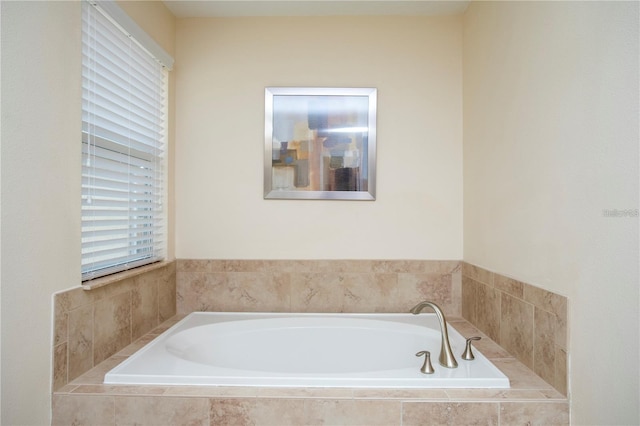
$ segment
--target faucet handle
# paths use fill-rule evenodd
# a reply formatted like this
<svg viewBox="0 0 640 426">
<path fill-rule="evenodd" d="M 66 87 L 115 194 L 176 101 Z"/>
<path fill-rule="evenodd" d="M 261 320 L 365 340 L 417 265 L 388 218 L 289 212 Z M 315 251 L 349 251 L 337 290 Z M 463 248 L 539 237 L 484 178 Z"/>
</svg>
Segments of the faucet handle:
<svg viewBox="0 0 640 426">
<path fill-rule="evenodd" d="M 421 368 L 421 372 L 424 374 L 433 374 L 435 371 L 431 363 L 430 358 L 430 352 L 428 351 L 421 351 L 417 353 L 416 352 L 415 356 L 418 357 L 425 355 L 425 359 L 422 367 Z"/>
<path fill-rule="evenodd" d="M 475 358 L 472 351 L 471 344 L 472 341 L 476 341 L 481 339 L 481 337 L 477 336 L 475 336 L 470 338 L 466 339 L 466 347 L 462 355 L 462 358 L 466 360 L 472 360 Z"/>
</svg>

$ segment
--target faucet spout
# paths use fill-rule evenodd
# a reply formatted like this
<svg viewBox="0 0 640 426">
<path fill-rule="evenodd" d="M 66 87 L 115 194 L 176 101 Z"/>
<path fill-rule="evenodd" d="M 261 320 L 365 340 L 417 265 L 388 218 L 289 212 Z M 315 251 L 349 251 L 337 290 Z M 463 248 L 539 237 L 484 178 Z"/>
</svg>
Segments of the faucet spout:
<svg viewBox="0 0 640 426">
<path fill-rule="evenodd" d="M 431 307 L 436 314 L 439 321 L 441 332 L 441 349 L 439 357 L 439 363 L 443 366 L 449 368 L 457 368 L 458 364 L 452 352 L 449 340 L 446 319 L 444 314 L 438 305 L 429 301 L 423 301 L 412 308 L 410 312 L 415 315 L 419 314 L 425 307 Z"/>
</svg>

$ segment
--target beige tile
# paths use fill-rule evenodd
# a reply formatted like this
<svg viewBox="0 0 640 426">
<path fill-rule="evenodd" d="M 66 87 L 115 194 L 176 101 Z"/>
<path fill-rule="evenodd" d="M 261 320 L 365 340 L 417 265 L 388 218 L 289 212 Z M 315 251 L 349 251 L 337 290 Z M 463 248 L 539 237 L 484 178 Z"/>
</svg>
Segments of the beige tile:
<svg viewBox="0 0 640 426">
<path fill-rule="evenodd" d="M 462 265 L 462 275 L 473 279 L 474 280 L 490 286 L 494 286 L 494 273 L 478 266 L 463 262 Z"/>
<path fill-rule="evenodd" d="M 476 289 L 476 319 L 475 324 L 479 329 L 493 340 L 502 343 L 499 339 L 501 335 L 500 330 L 501 324 L 500 320 L 501 304 L 500 292 L 496 290 L 492 287 L 478 282 Z"/>
<path fill-rule="evenodd" d="M 556 320 L 555 343 L 556 347 L 560 348 L 566 352 L 568 351 L 568 333 L 567 318 L 560 318 L 556 315 Z"/>
<path fill-rule="evenodd" d="M 335 272 L 333 273 L 291 273 L 291 310 L 295 312 L 389 312 L 394 310 L 394 306 L 385 303 L 393 299 L 390 294 L 397 290 L 395 274 L 349 273 Z"/>
<path fill-rule="evenodd" d="M 151 334 L 146 334 L 116 353 L 115 356 L 127 357 L 132 355 L 136 352 L 141 349 L 157 337 L 157 335 Z"/>
<path fill-rule="evenodd" d="M 288 312 L 290 308 L 290 296 L 291 290 L 290 277 L 289 273 L 271 272 L 230 273 L 229 288 L 217 288 L 218 310 L 233 311 L 274 312 Z"/>
<path fill-rule="evenodd" d="M 94 340 L 93 328 L 94 322 L 93 305 L 86 305 L 69 312 L 68 321 L 69 332 L 68 343 L 68 380 L 70 381 L 84 373 L 94 366 L 93 350 Z"/>
<path fill-rule="evenodd" d="M 447 389 L 446 393 L 452 400 L 468 400 L 472 401 L 491 400 L 537 400 L 544 399 L 544 396 L 538 390 L 518 389 Z"/>
<path fill-rule="evenodd" d="M 222 273 L 214 274 L 203 272 L 194 272 L 188 271 L 184 272 L 178 271 L 176 274 L 176 300 L 178 313 L 183 314 L 187 314 L 194 311 L 214 311 L 213 307 L 215 303 L 215 298 L 212 290 L 218 286 L 226 286 L 227 274 Z"/>
<path fill-rule="evenodd" d="M 377 260 L 372 262 L 372 267 L 374 272 L 383 273 L 411 273 L 446 274 L 451 274 L 460 271 L 460 261 L 436 260 Z"/>
<path fill-rule="evenodd" d="M 545 399 L 550 400 L 555 400 L 567 402 L 567 396 L 566 394 L 562 394 L 556 390 L 554 389 L 544 389 L 539 391 L 543 396 Z"/>
<path fill-rule="evenodd" d="M 462 292 L 461 313 L 464 318 L 469 321 L 473 323 L 477 323 L 476 303 L 477 299 L 477 288 L 478 284 L 472 279 L 468 277 L 463 275 L 462 278 Z"/>
<path fill-rule="evenodd" d="M 67 342 L 68 338 L 68 310 L 64 308 L 60 302 L 63 299 L 67 299 L 57 294 L 54 298 L 54 329 L 53 346 L 61 344 L 59 343 Z"/>
<path fill-rule="evenodd" d="M 207 398 L 146 397 L 130 396 L 115 397 L 115 417 L 117 425 L 196 425 L 209 426 L 209 403 Z"/>
<path fill-rule="evenodd" d="M 67 384 L 54 391 L 56 395 L 57 394 L 63 394 L 72 393 L 74 389 L 76 389 L 78 386 L 79 385 Z"/>
<path fill-rule="evenodd" d="M 499 425 L 499 404 L 495 402 L 486 403 L 468 402 L 405 402 L 403 405 L 402 426 L 418 425 L 422 426 L 426 424 L 431 425 Z"/>
<path fill-rule="evenodd" d="M 534 310 L 532 305 L 524 302 L 505 293 L 502 293 L 501 310 L 501 325 L 499 342 L 505 349 L 528 367 L 533 369 L 533 353 L 534 349 L 533 345 L 534 329 Z"/>
<path fill-rule="evenodd" d="M 459 306 L 459 301 L 454 301 L 453 297 L 452 280 L 451 274 L 415 273 L 398 273 L 398 287 L 405 290 L 405 294 L 409 294 L 409 300 L 407 300 L 405 311 L 407 311 L 420 302 L 426 300 L 436 303 L 443 311 L 448 316 L 460 315 Z"/>
<path fill-rule="evenodd" d="M 300 268 L 301 264 L 298 262 L 296 271 L 303 271 L 319 273 L 331 273 L 335 272 L 344 273 L 373 273 L 373 261 L 367 260 L 354 260 L 346 259 L 344 260 L 324 260 L 304 261 L 304 268 Z"/>
<path fill-rule="evenodd" d="M 164 271 L 163 279 L 158 284 L 158 322 L 160 323 L 169 319 L 175 316 L 177 312 L 176 303 L 176 265 L 173 261 Z"/>
<path fill-rule="evenodd" d="M 255 311 L 278 312 L 289 311 L 290 305 L 290 283 L 289 274 L 283 273 L 253 272 L 236 272 L 188 273 L 178 273 L 177 294 L 178 313 L 186 313 L 197 311 Z"/>
<path fill-rule="evenodd" d="M 451 285 L 451 275 L 419 273 L 400 273 L 396 274 L 384 273 L 377 273 L 375 277 L 375 284 L 372 289 L 371 295 L 376 297 L 376 308 L 373 312 L 393 312 L 406 313 L 414 306 L 424 300 L 430 300 L 440 305 L 446 314 L 454 315 L 456 310 L 452 310 Z"/>
<path fill-rule="evenodd" d="M 94 302 L 94 297 L 92 292 L 84 290 L 81 286 L 59 293 L 57 293 L 54 299 L 56 311 L 63 312 L 67 312 Z"/>
<path fill-rule="evenodd" d="M 156 270 L 151 273 L 146 274 L 135 277 L 134 281 L 135 285 L 131 293 L 131 338 L 135 340 L 148 332 L 158 325 L 158 288 L 159 270 Z"/>
<path fill-rule="evenodd" d="M 511 389 L 528 389 L 545 390 L 552 389 L 551 385 L 546 382 L 534 373 L 522 363 L 520 361 L 513 359 L 503 359 L 501 360 L 492 360 L 493 364 L 505 374 L 509 379 Z"/>
<path fill-rule="evenodd" d="M 120 296 L 124 294 L 129 294 L 134 287 L 134 277 L 133 276 L 114 281 L 108 285 L 89 291 L 92 295 L 94 302 L 95 303 Z"/>
<path fill-rule="evenodd" d="M 568 380 L 567 357 L 567 353 L 562 349 L 556 347 L 555 368 L 555 379 L 552 384 L 555 389 L 563 395 L 566 396 L 568 395 Z"/>
<path fill-rule="evenodd" d="M 105 374 L 113 368 L 128 358 L 124 357 L 112 356 L 95 367 L 89 370 L 80 376 L 73 380 L 72 384 L 80 385 L 81 384 L 103 384 Z"/>
<path fill-rule="evenodd" d="M 499 359 L 512 357 L 507 351 L 496 343 L 483 333 L 466 321 L 459 321 L 448 319 L 449 325 L 451 326 L 463 336 L 467 338 L 476 336 L 481 338 L 481 340 L 472 342 L 472 347 L 476 351 L 478 351 L 486 357 L 490 359 Z"/>
<path fill-rule="evenodd" d="M 179 314 L 172 317 L 166 320 L 157 327 L 150 331 L 149 334 L 152 335 L 156 336 L 162 334 L 162 333 L 170 328 L 184 318 L 186 315 Z"/>
<path fill-rule="evenodd" d="M 255 397 L 258 389 L 254 387 L 232 386 L 168 386 L 165 391 L 164 395 L 171 396 L 192 396 L 213 397 L 246 398 Z"/>
<path fill-rule="evenodd" d="M 52 387 L 54 391 L 63 387 L 68 383 L 67 368 L 67 344 L 65 341 L 64 343 L 57 345 L 53 348 L 53 380 Z"/>
<path fill-rule="evenodd" d="M 93 355 L 94 365 L 98 364 L 131 343 L 131 292 L 126 292 L 96 302 L 94 313 L 94 353 Z"/>
<path fill-rule="evenodd" d="M 524 283 L 498 274 L 494 274 L 494 284 L 495 288 L 517 298 L 523 299 L 524 293 Z"/>
<path fill-rule="evenodd" d="M 534 334 L 533 371 L 547 382 L 551 384 L 555 382 L 556 353 L 555 338 L 557 320 L 555 315 L 542 310 L 538 308 L 534 308 Z"/>
<path fill-rule="evenodd" d="M 451 304 L 450 309 L 452 313 L 455 312 L 452 316 L 462 317 L 462 276 L 460 268 L 457 270 L 451 273 Z"/>
<path fill-rule="evenodd" d="M 568 403 L 564 402 L 502 402 L 500 405 L 500 426 L 519 425 L 539 425 L 543 426 L 562 425 L 569 425 L 569 410 Z"/>
<path fill-rule="evenodd" d="M 311 260 L 268 260 L 270 261 L 265 261 L 262 267 L 271 272 L 291 273 L 296 272 L 312 272 L 321 269 L 317 261 Z"/>
<path fill-rule="evenodd" d="M 72 393 L 77 394 L 95 394 L 99 395 L 103 394 L 124 395 L 153 395 L 158 396 L 164 394 L 166 387 L 160 386 L 125 385 L 86 384 L 88 385 L 79 385 L 74 389 Z"/>
<path fill-rule="evenodd" d="M 399 399 L 420 400 L 424 399 L 435 400 L 448 400 L 448 394 L 442 389 L 364 389 L 353 389 L 353 397 L 363 399 Z"/>
<path fill-rule="evenodd" d="M 62 395 L 55 394 L 52 399 L 52 426 L 65 425 L 115 425 L 114 408 L 114 397 L 110 396 L 100 396 L 70 395 L 66 394 Z"/>
<path fill-rule="evenodd" d="M 401 417 L 401 401 L 377 400 L 328 400 L 308 399 L 304 401 L 304 425 L 347 425 L 354 426 L 358 425 L 367 426 L 379 426 L 400 425 Z"/>
<path fill-rule="evenodd" d="M 72 309 L 70 305 L 71 305 L 71 298 L 70 293 L 79 289 L 72 289 L 64 291 L 54 294 L 54 313 L 56 314 L 61 313 L 65 313 Z"/>
<path fill-rule="evenodd" d="M 264 270 L 264 262 L 260 260 L 236 260 L 232 259 L 216 260 L 218 259 L 209 261 L 209 272 L 256 272 Z"/>
<path fill-rule="evenodd" d="M 188 259 L 176 259 L 176 272 L 206 272 L 210 271 L 209 265 L 211 261 L 210 260 Z"/>
<path fill-rule="evenodd" d="M 210 425 L 241 426 L 247 425 L 258 426 L 287 426 L 301 425 L 305 424 L 304 417 L 304 413 L 305 399 L 236 399 L 210 398 Z"/>
<path fill-rule="evenodd" d="M 353 390 L 349 388 L 325 388 L 321 387 L 307 388 L 294 388 L 276 387 L 274 388 L 264 387 L 255 388 L 256 395 L 259 397 L 265 398 L 332 398 L 351 399 L 353 396 Z"/>
<path fill-rule="evenodd" d="M 565 297 L 525 283 L 524 288 L 524 300 L 534 305 L 539 308 L 556 315 L 560 318 L 567 318 L 567 298 Z"/>
</svg>

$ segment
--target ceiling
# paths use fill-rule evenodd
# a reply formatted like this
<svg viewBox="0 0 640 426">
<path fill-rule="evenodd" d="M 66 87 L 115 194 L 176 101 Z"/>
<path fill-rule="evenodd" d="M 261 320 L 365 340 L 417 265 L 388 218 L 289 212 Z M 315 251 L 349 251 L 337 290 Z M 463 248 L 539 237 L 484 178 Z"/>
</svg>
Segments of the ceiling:
<svg viewBox="0 0 640 426">
<path fill-rule="evenodd" d="M 208 17 L 282 16 L 327 16 L 350 15 L 454 15 L 463 13 L 471 0 L 450 0 L 435 1 L 421 0 L 280 0 L 276 1 L 268 0 L 165 0 L 164 3 L 177 18 Z"/>
</svg>

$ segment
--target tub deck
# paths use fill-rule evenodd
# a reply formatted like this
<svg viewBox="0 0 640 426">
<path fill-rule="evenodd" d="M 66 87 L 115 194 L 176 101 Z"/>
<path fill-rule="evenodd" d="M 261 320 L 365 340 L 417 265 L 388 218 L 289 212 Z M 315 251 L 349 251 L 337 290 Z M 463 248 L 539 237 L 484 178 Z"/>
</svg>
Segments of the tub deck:
<svg viewBox="0 0 640 426">
<path fill-rule="evenodd" d="M 177 315 L 86 373 L 53 393 L 53 425 L 78 424 L 116 425 L 121 424 L 173 425 L 188 424 L 217 425 L 305 425 L 309 424 L 374 425 L 419 425 L 429 418 L 429 424 L 532 424 L 559 425 L 570 423 L 568 399 L 539 377 L 464 319 L 450 318 L 448 322 L 464 335 L 483 336 L 474 345 L 510 379 L 511 389 L 379 389 L 349 388 L 284 388 L 224 386 L 104 385 L 103 380 L 106 373 L 182 318 Z"/>
</svg>

